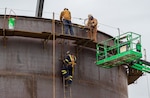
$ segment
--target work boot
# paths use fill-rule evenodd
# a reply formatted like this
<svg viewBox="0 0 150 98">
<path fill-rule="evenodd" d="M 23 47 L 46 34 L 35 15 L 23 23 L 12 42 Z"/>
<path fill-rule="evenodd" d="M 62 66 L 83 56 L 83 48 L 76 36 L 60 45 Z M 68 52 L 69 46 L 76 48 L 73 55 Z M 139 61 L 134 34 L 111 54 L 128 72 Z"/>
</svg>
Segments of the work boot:
<svg viewBox="0 0 150 98">
<path fill-rule="evenodd" d="M 68 77 L 67 83 L 70 84 L 72 83 L 72 76 L 71 75 L 69 76 Z"/>
</svg>

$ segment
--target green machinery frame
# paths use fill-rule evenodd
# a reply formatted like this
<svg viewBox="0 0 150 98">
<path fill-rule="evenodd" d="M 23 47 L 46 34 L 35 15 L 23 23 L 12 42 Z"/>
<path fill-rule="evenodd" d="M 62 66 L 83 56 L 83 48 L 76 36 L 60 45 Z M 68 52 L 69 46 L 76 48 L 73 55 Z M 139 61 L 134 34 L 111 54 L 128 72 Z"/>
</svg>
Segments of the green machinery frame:
<svg viewBox="0 0 150 98">
<path fill-rule="evenodd" d="M 150 72 L 150 63 L 147 62 L 145 65 L 145 63 L 142 59 L 142 62 L 140 59 L 142 58 L 141 43 L 141 35 L 132 32 L 129 32 L 125 33 L 115 37 L 109 39 L 101 42 L 96 45 L 96 65 L 105 68 L 111 68 L 117 66 L 127 64 L 125 65 L 130 65 L 130 67 L 134 68 L 141 71 Z"/>
</svg>

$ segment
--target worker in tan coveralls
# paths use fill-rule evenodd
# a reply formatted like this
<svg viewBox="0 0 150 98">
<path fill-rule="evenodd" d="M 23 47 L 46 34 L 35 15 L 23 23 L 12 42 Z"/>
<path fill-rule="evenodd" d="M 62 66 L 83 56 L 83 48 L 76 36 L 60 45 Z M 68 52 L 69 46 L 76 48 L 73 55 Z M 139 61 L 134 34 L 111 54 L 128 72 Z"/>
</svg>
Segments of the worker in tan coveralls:
<svg viewBox="0 0 150 98">
<path fill-rule="evenodd" d="M 97 26 L 98 22 L 97 19 L 96 19 L 90 14 L 89 13 L 88 18 L 87 27 L 89 28 L 88 32 L 88 36 L 90 39 L 95 41 L 96 43 L 97 41 Z"/>
</svg>

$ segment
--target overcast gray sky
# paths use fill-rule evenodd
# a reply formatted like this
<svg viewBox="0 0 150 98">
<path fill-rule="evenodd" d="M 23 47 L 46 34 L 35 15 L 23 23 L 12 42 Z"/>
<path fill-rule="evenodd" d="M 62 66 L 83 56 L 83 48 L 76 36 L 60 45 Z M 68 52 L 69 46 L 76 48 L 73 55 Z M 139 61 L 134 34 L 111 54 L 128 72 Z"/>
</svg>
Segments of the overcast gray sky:
<svg viewBox="0 0 150 98">
<path fill-rule="evenodd" d="M 43 17 L 48 18 L 52 18 L 52 12 L 56 12 L 56 17 L 58 20 L 59 14 L 66 6 L 71 11 L 72 15 L 72 22 L 75 23 L 84 24 L 84 21 L 80 19 L 86 19 L 88 14 L 92 14 L 97 19 L 99 23 L 99 27 L 98 29 L 107 33 L 113 36 L 117 36 L 118 35 L 117 28 L 120 28 L 122 34 L 123 33 L 130 31 L 141 34 L 142 36 L 142 44 L 143 48 L 145 48 L 147 52 L 147 60 L 150 61 L 150 45 L 149 47 L 150 39 L 150 10 L 149 12 L 150 6 L 150 0 L 52 0 L 45 0 L 44 8 Z M 9 9 L 13 9 L 15 13 L 16 14 L 19 15 L 34 16 L 35 14 L 37 0 L 0 0 L 0 14 L 4 14 L 4 8 L 8 8 L 7 14 L 8 13 L 9 15 Z M 136 84 L 132 84 L 128 86 L 129 96 L 129 98 L 150 98 L 150 91 L 147 89 L 150 89 L 150 83 L 149 85 L 150 79 L 150 75 L 146 74 L 140 78 L 136 81 Z M 10 13 L 13 14 L 14 14 L 14 13 Z"/>
</svg>

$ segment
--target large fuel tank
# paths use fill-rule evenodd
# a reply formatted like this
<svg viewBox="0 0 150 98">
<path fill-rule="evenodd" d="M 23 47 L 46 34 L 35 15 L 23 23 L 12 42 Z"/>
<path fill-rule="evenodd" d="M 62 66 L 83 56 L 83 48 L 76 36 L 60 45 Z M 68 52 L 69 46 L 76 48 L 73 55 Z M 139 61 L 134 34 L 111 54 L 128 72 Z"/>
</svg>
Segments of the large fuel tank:
<svg viewBox="0 0 150 98">
<path fill-rule="evenodd" d="M 71 39 L 63 37 L 59 37 L 60 34 L 62 34 L 62 25 L 59 21 L 55 20 L 55 32 L 52 32 L 52 19 L 37 18 L 33 17 L 17 16 L 15 22 L 15 26 L 13 30 L 8 30 L 8 17 L 1 15 L 0 18 L 0 25 L 1 31 L 0 35 L 1 40 L 0 49 L 0 97 L 3 98 L 64 98 L 64 88 L 60 71 L 62 66 L 62 60 L 68 50 L 77 56 L 77 64 L 75 67 L 75 71 L 74 75 L 73 82 L 70 87 L 71 89 L 71 98 L 128 98 L 127 88 L 128 84 L 126 72 L 123 67 L 115 67 L 110 69 L 106 69 L 98 67 L 95 63 L 96 59 L 96 52 L 95 48 L 87 47 L 95 43 L 88 43 L 82 42 L 87 36 L 87 32 L 80 25 L 74 24 L 73 29 L 76 37 Z M 46 32 L 51 32 L 56 34 L 58 36 L 50 36 L 55 37 L 55 41 L 48 37 L 47 38 L 33 37 L 38 33 L 40 34 Z M 97 37 L 99 42 L 107 39 L 112 37 L 111 36 L 100 31 L 98 31 L 98 35 Z M 81 42 L 81 44 L 75 44 Z M 78 40 L 76 39 L 81 38 Z"/>
</svg>

